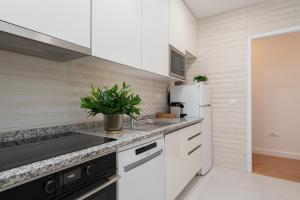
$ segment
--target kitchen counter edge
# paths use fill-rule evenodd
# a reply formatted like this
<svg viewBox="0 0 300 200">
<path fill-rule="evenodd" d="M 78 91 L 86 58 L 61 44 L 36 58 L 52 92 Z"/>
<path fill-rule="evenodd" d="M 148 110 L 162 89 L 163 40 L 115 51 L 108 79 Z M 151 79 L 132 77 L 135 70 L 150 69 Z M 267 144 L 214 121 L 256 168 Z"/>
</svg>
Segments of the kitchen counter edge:
<svg viewBox="0 0 300 200">
<path fill-rule="evenodd" d="M 20 167 L 1 172 L 0 173 L 0 192 L 36 179 L 56 172 L 79 164 L 105 155 L 111 153 L 115 152 L 119 149 L 131 144 L 137 143 L 155 136 L 167 134 L 191 125 L 202 122 L 203 119 L 191 118 L 181 122 L 156 129 L 155 130 L 146 132 L 142 131 L 138 134 L 126 134 L 119 138 L 115 141 L 100 145 L 74 152 L 52 158 L 30 164 Z M 81 130 L 80 132 L 89 134 L 90 130 Z"/>
</svg>

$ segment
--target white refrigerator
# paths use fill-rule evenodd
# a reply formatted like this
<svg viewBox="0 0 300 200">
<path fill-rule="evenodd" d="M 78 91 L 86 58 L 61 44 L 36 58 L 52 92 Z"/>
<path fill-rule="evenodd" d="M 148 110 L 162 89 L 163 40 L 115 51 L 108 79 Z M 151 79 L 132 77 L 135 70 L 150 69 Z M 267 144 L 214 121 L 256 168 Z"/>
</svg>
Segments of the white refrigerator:
<svg viewBox="0 0 300 200">
<path fill-rule="evenodd" d="M 184 103 L 183 113 L 187 114 L 186 118 L 187 117 L 196 117 L 203 118 L 202 125 L 202 130 L 199 131 L 202 132 L 202 158 L 199 158 L 201 165 L 200 174 L 203 175 L 207 174 L 210 170 L 212 166 L 213 159 L 212 140 L 212 136 L 211 101 L 211 90 L 209 85 L 201 83 L 201 84 L 184 85 L 176 86 L 170 88 L 170 102 L 180 102 Z"/>
</svg>

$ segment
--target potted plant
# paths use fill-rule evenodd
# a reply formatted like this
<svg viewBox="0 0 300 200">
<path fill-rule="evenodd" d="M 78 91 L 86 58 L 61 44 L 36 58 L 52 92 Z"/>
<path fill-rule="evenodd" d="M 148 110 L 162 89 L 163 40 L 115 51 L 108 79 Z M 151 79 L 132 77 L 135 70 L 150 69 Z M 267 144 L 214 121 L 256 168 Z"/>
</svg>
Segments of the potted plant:
<svg viewBox="0 0 300 200">
<path fill-rule="evenodd" d="M 196 75 L 198 76 L 194 77 L 194 81 L 197 83 L 205 82 L 209 79 L 208 78 L 206 75 L 202 74 L 199 74 L 201 75 Z"/>
<path fill-rule="evenodd" d="M 133 118 L 135 118 L 140 115 L 140 108 L 138 107 L 142 101 L 140 97 L 131 92 L 130 86 L 124 82 L 120 89 L 117 84 L 110 88 L 106 88 L 102 89 L 91 86 L 90 96 L 84 97 L 81 98 L 81 108 L 89 110 L 89 116 L 95 116 L 101 112 L 104 116 L 104 127 L 106 131 L 118 131 L 122 130 L 123 119 L 123 115 L 125 114 Z"/>
</svg>

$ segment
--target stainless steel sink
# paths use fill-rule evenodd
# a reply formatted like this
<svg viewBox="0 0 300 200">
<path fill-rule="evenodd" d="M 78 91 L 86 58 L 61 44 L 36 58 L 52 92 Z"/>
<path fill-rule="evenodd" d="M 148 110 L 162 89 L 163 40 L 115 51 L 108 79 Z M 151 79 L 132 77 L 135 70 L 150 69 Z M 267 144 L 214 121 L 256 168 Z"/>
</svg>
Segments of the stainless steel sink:
<svg viewBox="0 0 300 200">
<path fill-rule="evenodd" d="M 167 121 L 161 121 L 150 119 L 146 120 L 142 120 L 134 122 L 134 124 L 141 125 L 151 125 L 164 126 L 169 125 L 177 122 Z"/>
<path fill-rule="evenodd" d="M 135 121 L 132 125 L 132 127 L 130 123 L 129 125 L 131 129 L 136 130 L 149 131 L 166 126 L 176 123 L 179 123 L 176 121 L 167 121 L 151 119 L 147 119 L 149 120 L 143 120 Z"/>
</svg>

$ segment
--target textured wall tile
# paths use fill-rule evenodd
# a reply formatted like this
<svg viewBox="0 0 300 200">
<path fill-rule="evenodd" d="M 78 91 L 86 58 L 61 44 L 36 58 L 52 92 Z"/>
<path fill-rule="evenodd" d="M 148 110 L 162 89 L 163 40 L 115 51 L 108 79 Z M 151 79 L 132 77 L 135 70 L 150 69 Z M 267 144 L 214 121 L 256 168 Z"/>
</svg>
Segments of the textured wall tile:
<svg viewBox="0 0 300 200">
<path fill-rule="evenodd" d="M 198 39 L 199 55 L 198 60 L 192 63 L 187 72 L 188 82 L 191 83 L 194 76 L 199 73 L 206 73 L 209 78 L 209 82 L 212 87 L 213 121 L 214 163 L 218 165 L 245 170 L 247 166 L 246 154 L 247 134 L 247 38 L 249 36 L 291 27 L 300 26 L 300 0 L 270 0 L 245 8 L 207 18 L 199 21 L 198 26 L 199 34 Z M 230 105 L 230 99 L 236 99 L 236 105 Z"/>
<path fill-rule="evenodd" d="M 88 121 L 94 121 L 95 119 L 87 117 L 86 112 L 80 108 L 80 97 L 84 96 L 89 94 L 90 85 L 105 86 L 109 87 L 116 83 L 121 84 L 124 80 L 131 85 L 136 93 L 140 95 L 143 100 L 142 108 L 144 114 L 152 114 L 161 111 L 165 111 L 166 107 L 168 81 L 164 80 L 155 80 L 150 77 L 143 77 L 126 72 L 126 70 L 118 71 L 109 70 L 104 68 L 101 63 L 95 66 L 85 65 L 75 62 L 66 62 L 62 63 L 0 51 L 0 90 L 1 94 L 0 99 L 0 132 L 5 131 L 27 128 L 34 128 L 83 122 Z M 101 114 L 96 118 L 101 119 Z"/>
</svg>

